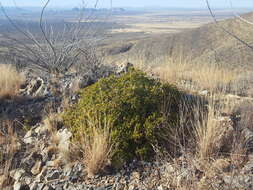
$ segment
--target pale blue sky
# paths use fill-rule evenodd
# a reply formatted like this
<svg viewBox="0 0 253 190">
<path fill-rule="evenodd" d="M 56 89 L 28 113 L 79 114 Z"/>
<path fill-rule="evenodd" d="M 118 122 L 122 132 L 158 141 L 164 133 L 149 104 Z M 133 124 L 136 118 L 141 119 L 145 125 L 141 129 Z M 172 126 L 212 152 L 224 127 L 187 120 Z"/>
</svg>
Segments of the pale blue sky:
<svg viewBox="0 0 253 190">
<path fill-rule="evenodd" d="M 206 7 L 205 0 L 112 0 L 113 4 L 113 7 L 153 7 L 151 6 L 158 7 L 171 7 L 194 8 L 202 8 Z M 41 6 L 45 0 L 0 0 L 4 6 L 11 6 L 15 5 L 15 2 L 19 7 L 26 6 Z M 55 7 L 75 7 L 81 4 L 81 0 L 51 0 L 50 6 Z M 253 7 L 253 0 L 232 0 L 233 3 L 235 7 Z M 209 0 L 211 5 L 214 7 L 229 7 L 229 0 Z M 99 0 L 99 7 L 108 7 L 110 4 L 110 0 Z M 93 5 L 95 0 L 86 0 L 84 1 L 88 3 L 88 7 Z"/>
</svg>

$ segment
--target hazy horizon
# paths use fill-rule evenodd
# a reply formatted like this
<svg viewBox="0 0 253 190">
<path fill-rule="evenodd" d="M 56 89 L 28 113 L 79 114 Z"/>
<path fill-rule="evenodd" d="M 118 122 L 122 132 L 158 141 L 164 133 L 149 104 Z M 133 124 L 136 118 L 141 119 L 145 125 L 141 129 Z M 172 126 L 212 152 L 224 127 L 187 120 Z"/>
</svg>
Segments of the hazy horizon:
<svg viewBox="0 0 253 190">
<path fill-rule="evenodd" d="M 148 0 L 112 0 L 112 6 L 114 7 L 145 8 L 143 7 L 166 8 L 206 8 L 206 4 L 205 0 L 158 0 L 154 1 Z M 3 6 L 16 7 L 38 7 L 43 5 L 47 1 L 45 0 L 36 1 L 32 0 L 0 0 Z M 49 7 L 70 8 L 81 6 L 81 0 L 73 0 L 69 1 L 65 0 L 66 1 L 60 0 L 51 0 Z M 234 8 L 248 8 L 253 7 L 253 3 L 252 0 L 236 0 L 232 1 Z M 231 8 L 228 0 L 210 0 L 210 3 L 213 8 Z M 111 0 L 100 0 L 97 5 L 97 8 L 106 8 L 111 6 Z M 95 0 L 85 0 L 86 7 L 94 7 L 96 3 L 95 4 Z"/>
</svg>

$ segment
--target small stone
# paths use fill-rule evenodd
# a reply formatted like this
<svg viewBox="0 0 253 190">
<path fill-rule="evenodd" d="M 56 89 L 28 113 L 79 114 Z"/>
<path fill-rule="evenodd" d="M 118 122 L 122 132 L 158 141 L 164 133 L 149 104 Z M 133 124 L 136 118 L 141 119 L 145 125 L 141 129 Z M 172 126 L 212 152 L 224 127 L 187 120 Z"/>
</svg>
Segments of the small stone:
<svg viewBox="0 0 253 190">
<path fill-rule="evenodd" d="M 132 175 L 134 179 L 138 179 L 139 181 L 140 177 L 140 173 L 138 172 L 133 172 Z"/>
<path fill-rule="evenodd" d="M 73 134 L 66 129 L 62 129 L 64 130 L 61 130 L 57 132 L 57 136 L 59 140 L 58 151 L 59 149 L 59 155 L 62 160 L 66 160 L 66 154 L 68 154 L 69 150 L 70 143 L 70 139 L 72 135 Z"/>
<path fill-rule="evenodd" d="M 44 190 L 42 189 L 46 186 L 44 185 L 46 184 L 41 183 L 37 184 L 37 189 L 33 189 L 36 190 Z"/>
<path fill-rule="evenodd" d="M 58 179 L 59 179 L 60 175 L 59 171 L 55 170 L 51 172 L 46 176 L 47 181 Z"/>
<path fill-rule="evenodd" d="M 29 130 L 24 137 L 24 139 L 28 138 L 32 136 L 32 130 Z"/>
<path fill-rule="evenodd" d="M 23 140 L 25 144 L 35 144 L 33 143 L 37 140 L 33 137 L 27 137 L 29 138 L 24 138 L 24 140 Z"/>
<path fill-rule="evenodd" d="M 39 136 L 40 135 L 46 132 L 47 130 L 47 128 L 43 125 L 44 126 L 40 126 L 35 129 L 35 134 L 36 132 Z"/>
<path fill-rule="evenodd" d="M 47 161 L 46 164 L 47 167 L 55 167 L 55 162 L 53 161 Z"/>
<path fill-rule="evenodd" d="M 171 173 L 175 172 L 175 168 L 170 164 L 169 163 L 166 167 L 165 165 L 165 172 L 170 173 Z"/>
<path fill-rule="evenodd" d="M 42 163 L 43 162 L 39 161 L 38 162 L 37 161 L 31 170 L 31 173 L 34 175 L 36 175 L 40 173 L 42 168 Z"/>
<path fill-rule="evenodd" d="M 128 190 L 137 190 L 136 185 L 130 185 Z"/>
<path fill-rule="evenodd" d="M 22 184 L 18 182 L 14 184 L 13 189 L 14 190 L 21 190 L 21 186 Z"/>
<path fill-rule="evenodd" d="M 203 96 L 207 96 L 209 94 L 208 90 L 204 90 L 198 93 Z"/>
<path fill-rule="evenodd" d="M 30 190 L 30 187 L 28 185 L 24 185 L 19 182 L 15 183 L 13 186 L 13 190 Z"/>
<path fill-rule="evenodd" d="M 55 190 L 50 186 L 46 186 L 42 189 L 45 190 Z M 56 190 L 58 190 L 57 188 Z"/>
<path fill-rule="evenodd" d="M 32 185 L 33 179 L 29 177 L 28 177 L 24 177 L 24 181 L 25 183 L 30 185 L 31 183 Z"/>
<path fill-rule="evenodd" d="M 16 180 L 14 181 L 19 181 L 20 179 L 23 175 L 24 173 L 25 175 L 25 170 L 21 169 L 17 170 L 13 170 L 10 172 L 10 176 L 14 179 Z"/>
</svg>

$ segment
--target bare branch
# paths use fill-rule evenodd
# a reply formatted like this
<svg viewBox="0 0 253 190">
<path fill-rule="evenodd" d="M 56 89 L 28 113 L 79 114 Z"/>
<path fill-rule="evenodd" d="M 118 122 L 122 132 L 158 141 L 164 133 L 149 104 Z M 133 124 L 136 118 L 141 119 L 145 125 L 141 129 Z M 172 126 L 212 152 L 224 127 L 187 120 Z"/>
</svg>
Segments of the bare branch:
<svg viewBox="0 0 253 190">
<path fill-rule="evenodd" d="M 81 9 L 82 13 L 80 13 L 78 21 L 70 24 L 63 22 L 63 29 L 59 31 L 54 30 L 53 26 L 45 22 L 44 17 L 45 11 L 49 4 L 51 0 L 47 0 L 40 13 L 39 22 L 39 29 L 43 37 L 38 37 L 28 30 L 27 32 L 23 29 L 11 19 L 0 2 L 0 6 L 5 16 L 11 25 L 28 40 L 28 43 L 12 36 L 4 34 L 6 40 L 1 44 L 4 48 L 0 50 L 7 55 L 12 55 L 8 57 L 14 62 L 22 62 L 26 64 L 29 68 L 36 69 L 46 72 L 50 74 L 55 74 L 59 76 L 59 74 L 63 74 L 69 70 L 74 65 L 78 68 L 94 70 L 100 63 L 99 59 L 96 57 L 96 53 L 93 46 L 89 41 L 89 40 L 80 35 L 84 35 L 84 30 L 82 30 L 82 23 L 84 15 L 83 11 L 86 10 L 83 8 Z M 95 6 L 96 8 L 99 0 L 97 0 Z M 89 31 L 89 27 L 85 32 Z"/>
<path fill-rule="evenodd" d="M 47 0 L 46 4 L 44 5 L 41 12 L 40 21 L 40 25 L 41 31 L 47 43 L 48 43 L 54 54 L 54 63 L 55 63 L 57 58 L 55 57 L 57 57 L 56 52 L 53 45 L 48 38 L 45 31 L 43 27 L 43 18 L 44 12 L 50 2 L 50 0 Z"/>
</svg>

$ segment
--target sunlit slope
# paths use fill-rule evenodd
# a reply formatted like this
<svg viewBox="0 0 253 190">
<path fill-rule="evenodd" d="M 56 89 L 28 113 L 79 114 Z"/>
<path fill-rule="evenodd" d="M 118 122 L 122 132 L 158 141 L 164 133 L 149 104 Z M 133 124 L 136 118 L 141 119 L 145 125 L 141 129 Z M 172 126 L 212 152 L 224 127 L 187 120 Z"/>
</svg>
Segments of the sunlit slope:
<svg viewBox="0 0 253 190">
<path fill-rule="evenodd" d="M 152 37 L 141 40 L 134 45 L 132 47 L 129 51 L 120 54 L 127 57 L 129 61 L 137 62 L 140 59 L 147 64 L 159 64 L 161 60 L 165 60 L 164 57 L 168 58 L 169 57 L 177 59 L 186 59 L 192 62 L 198 62 L 222 64 L 233 67 L 244 67 L 251 68 L 253 65 L 253 50 L 247 47 L 222 30 L 220 26 L 231 32 L 249 44 L 253 46 L 253 25 L 243 22 L 239 18 L 227 19 L 229 20 L 220 21 L 218 25 L 214 23 L 208 24 L 196 29 L 190 30 L 175 34 L 166 34 Z M 246 19 L 253 22 L 253 13 L 249 13 L 242 16 Z"/>
</svg>

